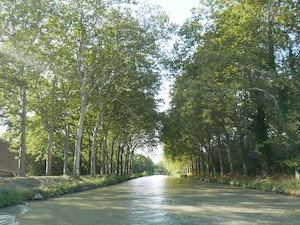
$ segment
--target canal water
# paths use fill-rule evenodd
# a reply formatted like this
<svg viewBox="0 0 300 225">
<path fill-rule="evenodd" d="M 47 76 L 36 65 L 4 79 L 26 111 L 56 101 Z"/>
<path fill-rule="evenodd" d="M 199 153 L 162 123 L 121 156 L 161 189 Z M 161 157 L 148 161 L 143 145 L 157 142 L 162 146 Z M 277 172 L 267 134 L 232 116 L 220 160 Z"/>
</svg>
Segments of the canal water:
<svg viewBox="0 0 300 225">
<path fill-rule="evenodd" d="M 41 201 L 28 202 L 24 205 L 0 209 L 0 224 L 19 225 L 86 225 L 167 225 L 184 224 L 188 225 L 209 224 L 227 225 L 234 224 L 300 224 L 300 198 L 253 190 L 245 189 L 223 185 L 187 179 L 156 175 L 134 179 L 123 183 L 52 199 Z"/>
</svg>

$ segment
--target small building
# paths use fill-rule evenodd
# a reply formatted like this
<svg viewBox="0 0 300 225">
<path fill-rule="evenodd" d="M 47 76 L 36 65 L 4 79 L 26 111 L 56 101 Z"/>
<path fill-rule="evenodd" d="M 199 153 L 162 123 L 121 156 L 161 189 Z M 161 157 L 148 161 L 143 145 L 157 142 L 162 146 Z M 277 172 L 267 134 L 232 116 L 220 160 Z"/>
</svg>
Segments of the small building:
<svg viewBox="0 0 300 225">
<path fill-rule="evenodd" d="M 15 158 L 19 155 L 16 153 L 10 152 L 9 149 L 9 143 L 5 141 L 0 138 L 0 177 L 7 177 L 14 176 L 14 174 L 17 174 L 18 166 L 18 160 Z"/>
</svg>

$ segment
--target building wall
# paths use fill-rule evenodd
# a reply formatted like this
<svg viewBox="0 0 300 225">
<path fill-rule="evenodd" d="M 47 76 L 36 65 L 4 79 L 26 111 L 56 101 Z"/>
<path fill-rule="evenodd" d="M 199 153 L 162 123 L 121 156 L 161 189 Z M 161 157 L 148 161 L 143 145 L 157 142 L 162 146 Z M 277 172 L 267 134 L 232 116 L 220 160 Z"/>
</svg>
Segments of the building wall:
<svg viewBox="0 0 300 225">
<path fill-rule="evenodd" d="M 9 151 L 9 143 L 1 139 L 0 140 L 0 176 L 5 175 L 6 175 L 6 172 L 17 173 L 18 167 L 18 161 L 15 157 L 19 156 L 18 155 L 17 153 L 13 153 Z"/>
</svg>

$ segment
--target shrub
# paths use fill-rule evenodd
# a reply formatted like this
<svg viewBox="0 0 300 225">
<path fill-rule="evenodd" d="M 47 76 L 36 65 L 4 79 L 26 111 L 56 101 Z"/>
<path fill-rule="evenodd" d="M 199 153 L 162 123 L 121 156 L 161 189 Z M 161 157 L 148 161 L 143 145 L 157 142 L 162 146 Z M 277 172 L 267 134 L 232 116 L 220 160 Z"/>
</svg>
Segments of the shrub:
<svg viewBox="0 0 300 225">
<path fill-rule="evenodd" d="M 292 180 L 288 182 L 287 181 L 283 188 L 285 192 L 285 193 L 293 195 L 300 196 L 300 181 L 293 179 L 295 180 Z"/>
<path fill-rule="evenodd" d="M 20 192 L 14 189 L 10 189 L 4 188 L 6 189 L 0 189 L 0 207 L 16 205 L 20 204 L 22 201 L 22 197 Z"/>
</svg>

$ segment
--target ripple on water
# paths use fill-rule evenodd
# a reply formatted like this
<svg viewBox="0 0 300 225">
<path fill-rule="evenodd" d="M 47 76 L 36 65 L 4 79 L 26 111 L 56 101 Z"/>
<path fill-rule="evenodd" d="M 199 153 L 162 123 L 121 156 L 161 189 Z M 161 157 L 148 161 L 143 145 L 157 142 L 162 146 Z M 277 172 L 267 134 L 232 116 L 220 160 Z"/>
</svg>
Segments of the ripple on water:
<svg viewBox="0 0 300 225">
<path fill-rule="evenodd" d="M 3 225 L 19 225 L 19 223 L 15 221 L 15 216 L 9 215 L 1 215 L 0 213 L 0 224 Z"/>
</svg>

